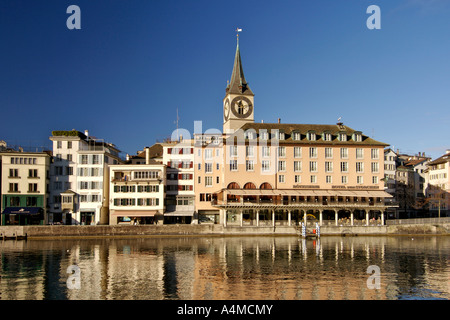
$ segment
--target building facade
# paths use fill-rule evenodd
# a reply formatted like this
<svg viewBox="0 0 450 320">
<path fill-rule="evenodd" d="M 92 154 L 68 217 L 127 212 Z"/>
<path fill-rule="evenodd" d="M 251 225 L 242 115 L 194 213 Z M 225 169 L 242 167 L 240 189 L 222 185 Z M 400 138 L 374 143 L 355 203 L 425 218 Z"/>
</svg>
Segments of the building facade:
<svg viewBox="0 0 450 320">
<path fill-rule="evenodd" d="M 109 225 L 126 224 L 152 224 L 163 223 L 165 207 L 164 202 L 165 196 L 166 166 L 154 160 L 149 160 L 144 164 L 133 165 L 129 164 L 113 165 L 109 166 L 110 175 L 109 190 Z"/>
<path fill-rule="evenodd" d="M 45 152 L 29 152 L 5 151 L 0 153 L 2 161 L 1 178 L 2 210 L 2 217 L 1 221 L 2 225 L 18 225 L 41 224 L 46 224 L 47 222 L 49 171 L 51 157 L 49 153 Z"/>
<path fill-rule="evenodd" d="M 450 216 L 450 150 L 447 150 L 444 155 L 428 163 L 428 169 L 427 198 L 429 206 L 429 209 L 432 215 L 437 217 Z"/>
<path fill-rule="evenodd" d="M 107 224 L 108 220 L 109 165 L 117 164 L 122 162 L 119 156 L 119 150 L 112 144 L 96 138 L 90 137 L 88 131 L 83 132 L 73 131 L 53 131 L 50 139 L 53 143 L 53 151 L 54 159 L 50 171 L 50 207 L 49 222 L 55 224 L 80 224 L 84 225 Z"/>
<path fill-rule="evenodd" d="M 199 134 L 195 136 L 195 181 L 196 207 L 200 219 L 204 216 L 222 224 L 261 225 L 291 224 L 309 217 L 321 223 L 346 223 L 350 225 L 357 223 L 383 223 L 386 208 L 385 199 L 392 196 L 384 191 L 384 148 L 389 145 L 373 139 L 339 122 L 332 125 L 289 124 L 277 123 L 254 123 L 254 96 L 244 76 L 238 42 L 231 79 L 227 87 L 223 105 L 223 132 L 221 136 Z"/>
</svg>

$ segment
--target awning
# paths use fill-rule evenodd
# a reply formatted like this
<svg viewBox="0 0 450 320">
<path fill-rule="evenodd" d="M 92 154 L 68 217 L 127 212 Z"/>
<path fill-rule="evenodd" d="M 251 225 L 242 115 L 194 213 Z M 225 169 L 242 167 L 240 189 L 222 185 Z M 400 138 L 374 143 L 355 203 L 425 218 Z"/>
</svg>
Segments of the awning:
<svg viewBox="0 0 450 320">
<path fill-rule="evenodd" d="M 38 207 L 6 207 L 2 213 L 3 214 L 38 214 L 42 212 L 42 208 Z"/>
<path fill-rule="evenodd" d="M 194 212 L 192 211 L 175 211 L 173 212 L 166 212 L 165 211 L 164 216 L 193 216 Z"/>
<path fill-rule="evenodd" d="M 159 212 L 156 210 L 144 210 L 140 211 L 134 210 L 115 210 L 112 214 L 112 215 L 119 216 L 138 217 L 147 216 L 145 217 L 150 217 L 154 216 Z"/>
<path fill-rule="evenodd" d="M 362 197 L 371 197 L 390 198 L 393 196 L 383 190 L 345 190 L 341 189 L 337 190 L 329 190 L 307 189 L 286 189 L 282 190 L 272 189 L 228 189 L 223 191 L 225 191 L 227 195 L 246 196 L 290 196 L 332 196 L 336 197 L 339 196 Z"/>
</svg>

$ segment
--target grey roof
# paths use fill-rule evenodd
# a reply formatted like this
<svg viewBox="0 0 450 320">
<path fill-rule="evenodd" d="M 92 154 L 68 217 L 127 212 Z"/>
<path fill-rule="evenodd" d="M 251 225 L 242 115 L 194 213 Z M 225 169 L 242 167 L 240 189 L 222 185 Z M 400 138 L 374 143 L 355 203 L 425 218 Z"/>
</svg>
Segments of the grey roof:
<svg viewBox="0 0 450 320">
<path fill-rule="evenodd" d="M 237 94 L 254 95 L 249 86 L 245 78 L 243 70 L 241 56 L 240 57 L 239 41 L 237 45 L 234 63 L 233 69 L 230 81 L 226 89 L 226 92 L 229 93 Z"/>
</svg>

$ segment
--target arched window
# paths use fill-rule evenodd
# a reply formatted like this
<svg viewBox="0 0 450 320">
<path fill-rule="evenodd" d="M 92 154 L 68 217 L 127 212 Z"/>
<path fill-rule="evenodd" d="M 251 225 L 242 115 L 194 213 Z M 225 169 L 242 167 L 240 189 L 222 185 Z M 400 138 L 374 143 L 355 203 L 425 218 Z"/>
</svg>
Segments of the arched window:
<svg viewBox="0 0 450 320">
<path fill-rule="evenodd" d="M 231 182 L 227 187 L 227 189 L 240 189 L 240 188 L 239 184 L 235 182 Z"/>
<path fill-rule="evenodd" d="M 254 184 L 250 182 L 248 184 L 247 182 L 244 186 L 244 189 L 256 189 L 256 188 L 255 184 Z"/>
<path fill-rule="evenodd" d="M 272 187 L 270 183 L 265 182 L 261 184 L 260 189 L 272 189 Z"/>
</svg>

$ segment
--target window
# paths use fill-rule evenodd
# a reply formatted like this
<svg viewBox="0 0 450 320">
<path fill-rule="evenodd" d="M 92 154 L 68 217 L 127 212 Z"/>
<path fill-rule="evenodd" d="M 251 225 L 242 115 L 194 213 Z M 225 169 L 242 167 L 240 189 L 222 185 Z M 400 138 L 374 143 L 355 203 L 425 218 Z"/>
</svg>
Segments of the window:
<svg viewBox="0 0 450 320">
<path fill-rule="evenodd" d="M 317 148 L 315 147 L 310 147 L 309 150 L 309 157 L 312 158 L 317 158 Z"/>
<path fill-rule="evenodd" d="M 213 166 L 212 163 L 205 163 L 205 173 L 212 173 L 213 169 L 212 170 Z M 234 161 L 233 159 L 232 161 Z"/>
<path fill-rule="evenodd" d="M 205 186 L 207 187 L 211 187 L 213 183 L 213 180 L 211 176 L 207 176 L 206 178 L 205 176 Z"/>
<path fill-rule="evenodd" d="M 332 140 L 332 136 L 331 133 L 327 132 L 324 132 L 323 135 L 323 140 L 326 141 L 330 141 Z"/>
<path fill-rule="evenodd" d="M 267 172 L 270 171 L 270 161 L 268 160 L 263 160 L 262 163 L 262 170 L 263 172 Z"/>
<path fill-rule="evenodd" d="M 339 133 L 338 135 L 338 139 L 341 141 L 347 141 L 347 134 L 342 132 L 343 133 Z"/>
<path fill-rule="evenodd" d="M 372 162 L 371 165 L 371 172 L 374 173 L 378 173 L 379 171 L 379 163 L 377 162 Z"/>
<path fill-rule="evenodd" d="M 18 183 L 10 183 L 9 186 L 9 192 L 19 192 Z"/>
<path fill-rule="evenodd" d="M 299 175 L 295 175 L 294 178 L 294 182 L 297 183 L 301 183 L 301 176 Z"/>
<path fill-rule="evenodd" d="M 208 160 L 212 159 L 212 151 L 214 150 L 210 149 L 206 149 L 205 152 L 205 160 Z"/>
<path fill-rule="evenodd" d="M 66 167 L 66 175 L 73 175 L 73 167 Z"/>
<path fill-rule="evenodd" d="M 310 178 L 310 182 L 313 183 L 317 183 L 317 176 L 313 175 L 311 175 Z"/>
<path fill-rule="evenodd" d="M 285 133 L 283 132 L 279 132 L 278 135 L 278 139 L 280 140 L 284 140 L 285 138 Z"/>
<path fill-rule="evenodd" d="M 301 172 L 302 170 L 302 162 L 300 161 L 294 161 L 294 171 L 297 172 Z"/>
<path fill-rule="evenodd" d="M 246 171 L 254 171 L 254 161 L 252 160 L 247 160 L 246 163 Z"/>
<path fill-rule="evenodd" d="M 36 207 L 37 205 L 37 197 L 27 197 L 26 200 L 26 206 L 29 207 Z"/>
<path fill-rule="evenodd" d="M 230 156 L 233 157 L 237 157 L 238 153 L 238 147 L 237 145 L 234 145 L 230 146 Z"/>
<path fill-rule="evenodd" d="M 238 165 L 237 160 L 230 160 L 230 171 L 237 171 L 238 169 Z"/>
<path fill-rule="evenodd" d="M 347 184 L 348 182 L 348 177 L 346 176 L 342 176 L 341 179 L 342 184 Z"/>
<path fill-rule="evenodd" d="M 37 169 L 28 169 L 28 178 L 36 178 L 38 177 L 37 173 Z"/>
<path fill-rule="evenodd" d="M 362 140 L 362 134 L 360 132 L 356 132 L 354 133 L 354 137 L 353 139 L 357 142 L 361 142 Z"/>
<path fill-rule="evenodd" d="M 317 172 L 317 162 L 315 161 L 310 161 L 309 165 L 310 169 L 310 172 Z"/>
<path fill-rule="evenodd" d="M 265 130 L 261 130 L 260 133 L 260 138 L 263 140 L 268 140 L 268 132 Z"/>
<path fill-rule="evenodd" d="M 312 132 L 308 132 L 307 135 L 307 139 L 310 141 L 315 141 L 316 139 L 316 133 L 311 131 Z"/>
<path fill-rule="evenodd" d="M 246 156 L 249 157 L 254 157 L 254 146 L 246 146 Z"/>
<path fill-rule="evenodd" d="M 292 136 L 293 140 L 299 141 L 300 139 L 301 141 L 301 136 L 300 132 L 293 132 Z"/>
<path fill-rule="evenodd" d="M 356 151 L 356 159 L 363 159 L 364 155 L 364 150 L 361 148 L 357 148 Z"/>
<path fill-rule="evenodd" d="M 20 205 L 20 197 L 10 197 L 10 206 L 13 207 L 19 207 Z"/>
<path fill-rule="evenodd" d="M 301 158 L 302 156 L 302 148 L 300 147 L 294 147 L 294 157 L 297 158 Z"/>
<path fill-rule="evenodd" d="M 72 141 L 68 141 L 67 144 L 67 148 L 70 149 L 72 148 Z"/>
<path fill-rule="evenodd" d="M 356 172 L 360 173 L 364 172 L 364 163 L 362 162 L 356 162 Z"/>
<path fill-rule="evenodd" d="M 378 184 L 378 176 L 373 176 L 372 179 L 372 183 L 374 184 Z"/>
<path fill-rule="evenodd" d="M 286 161 L 278 161 L 278 170 L 279 172 L 283 172 L 286 171 Z"/>
<path fill-rule="evenodd" d="M 341 148 L 340 151 L 340 155 L 341 159 L 347 159 L 348 157 L 348 148 Z"/>
<path fill-rule="evenodd" d="M 328 172 L 333 172 L 333 163 L 329 161 L 326 161 L 325 164 L 325 171 Z"/>
<path fill-rule="evenodd" d="M 67 154 L 67 159 L 68 161 L 72 161 L 73 159 L 72 154 Z"/>
<path fill-rule="evenodd" d="M 278 182 L 281 183 L 285 183 L 285 176 L 283 175 L 279 175 L 278 178 Z"/>
<path fill-rule="evenodd" d="M 328 175 L 326 177 L 326 182 L 327 184 L 331 184 L 332 182 L 332 176 Z"/>
<path fill-rule="evenodd" d="M 379 159 L 379 149 L 371 149 L 371 159 Z"/>
<path fill-rule="evenodd" d="M 57 141 L 57 149 L 61 149 L 62 147 L 62 141 Z"/>
<path fill-rule="evenodd" d="M 38 191 L 38 187 L 37 183 L 29 183 L 28 192 L 36 192 Z"/>
<path fill-rule="evenodd" d="M 270 157 L 270 147 L 265 146 L 263 147 L 262 148 L 262 157 Z"/>
<path fill-rule="evenodd" d="M 329 159 L 333 158 L 333 149 L 329 147 L 326 147 L 325 150 L 325 158 Z"/>
<path fill-rule="evenodd" d="M 278 157 L 286 157 L 286 148 L 284 147 L 278 147 Z"/>
<path fill-rule="evenodd" d="M 357 184 L 363 184 L 363 176 L 357 176 Z"/>
<path fill-rule="evenodd" d="M 348 172 L 348 162 L 341 162 L 340 166 L 341 168 L 341 172 Z"/>
<path fill-rule="evenodd" d="M 9 169 L 9 177 L 12 178 L 18 178 L 19 176 L 18 169 Z"/>
<path fill-rule="evenodd" d="M 88 164 L 88 155 L 81 155 L 81 164 Z"/>
<path fill-rule="evenodd" d="M 99 155 L 93 155 L 93 163 L 91 164 L 99 164 Z"/>
</svg>

